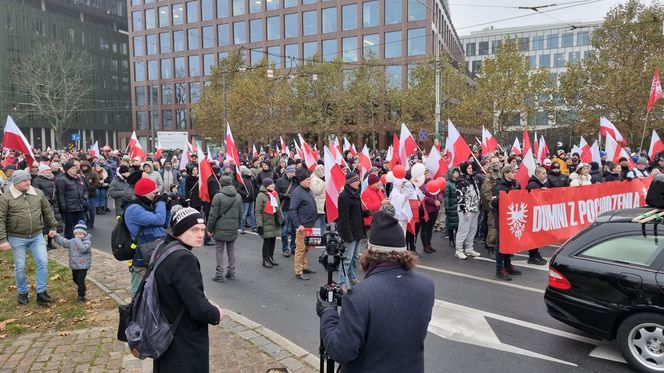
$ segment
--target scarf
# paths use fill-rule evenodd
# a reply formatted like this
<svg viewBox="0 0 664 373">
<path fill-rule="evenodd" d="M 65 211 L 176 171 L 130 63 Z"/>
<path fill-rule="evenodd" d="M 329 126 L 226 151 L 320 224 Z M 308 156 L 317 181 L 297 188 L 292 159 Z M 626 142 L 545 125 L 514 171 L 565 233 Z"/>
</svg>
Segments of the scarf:
<svg viewBox="0 0 664 373">
<path fill-rule="evenodd" d="M 277 197 L 278 195 L 276 191 L 268 192 L 270 191 L 266 192 L 265 193 L 268 198 L 268 200 L 264 207 L 263 212 L 264 212 L 269 215 L 274 215 L 277 211 L 278 206 Z"/>
</svg>

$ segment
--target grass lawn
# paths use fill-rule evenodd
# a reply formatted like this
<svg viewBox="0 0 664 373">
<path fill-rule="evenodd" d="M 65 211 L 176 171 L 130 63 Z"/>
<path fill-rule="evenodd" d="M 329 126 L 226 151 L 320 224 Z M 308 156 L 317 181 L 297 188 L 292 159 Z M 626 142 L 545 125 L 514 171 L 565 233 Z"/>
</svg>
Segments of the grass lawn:
<svg viewBox="0 0 664 373">
<path fill-rule="evenodd" d="M 77 304 L 76 286 L 72 280 L 71 271 L 68 267 L 62 266 L 53 261 L 49 261 L 48 272 L 48 293 L 55 299 L 55 303 L 47 307 L 37 305 L 36 301 L 35 280 L 35 262 L 29 253 L 26 262 L 29 290 L 30 303 L 26 305 L 18 305 L 12 254 L 11 250 L 0 252 L 0 340 L 10 336 L 25 333 L 55 331 L 62 331 L 100 326 L 107 326 L 113 314 L 117 312 L 117 304 L 90 281 L 86 279 L 88 301 L 84 304 Z"/>
</svg>

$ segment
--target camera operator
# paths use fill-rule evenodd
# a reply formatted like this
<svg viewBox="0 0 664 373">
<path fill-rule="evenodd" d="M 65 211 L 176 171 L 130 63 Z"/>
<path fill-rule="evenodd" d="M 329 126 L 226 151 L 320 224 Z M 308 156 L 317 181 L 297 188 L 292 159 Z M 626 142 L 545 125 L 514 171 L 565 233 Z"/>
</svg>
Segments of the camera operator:
<svg viewBox="0 0 664 373">
<path fill-rule="evenodd" d="M 317 312 L 320 318 L 320 332 L 325 350 L 332 359 L 341 364 L 343 373 L 362 372 L 424 372 L 424 342 L 431 317 L 434 300 L 434 284 L 428 277 L 413 270 L 417 260 L 415 254 L 407 250 L 403 231 L 394 216 L 394 207 L 388 203 L 374 215 L 368 247 L 360 258 L 361 269 L 366 273 L 364 281 L 357 285 L 343 297 L 343 308 L 340 316 L 337 312 L 337 302 L 324 301 L 318 291 Z"/>
</svg>

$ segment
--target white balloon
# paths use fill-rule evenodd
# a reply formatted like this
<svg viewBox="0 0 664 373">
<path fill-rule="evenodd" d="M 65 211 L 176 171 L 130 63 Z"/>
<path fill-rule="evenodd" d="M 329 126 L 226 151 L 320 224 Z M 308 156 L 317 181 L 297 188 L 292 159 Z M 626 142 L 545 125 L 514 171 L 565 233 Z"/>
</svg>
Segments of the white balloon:
<svg viewBox="0 0 664 373">
<path fill-rule="evenodd" d="M 425 174 L 426 169 L 423 163 L 417 163 L 411 167 L 411 177 L 413 180 L 419 178 Z"/>
<path fill-rule="evenodd" d="M 416 178 L 412 178 L 411 181 L 415 186 L 419 188 L 420 186 L 424 184 L 425 180 L 425 177 L 426 176 L 422 175 Z"/>
<path fill-rule="evenodd" d="M 389 171 L 387 174 L 386 178 L 386 182 L 388 183 L 392 183 L 394 180 L 394 176 L 392 171 Z"/>
</svg>

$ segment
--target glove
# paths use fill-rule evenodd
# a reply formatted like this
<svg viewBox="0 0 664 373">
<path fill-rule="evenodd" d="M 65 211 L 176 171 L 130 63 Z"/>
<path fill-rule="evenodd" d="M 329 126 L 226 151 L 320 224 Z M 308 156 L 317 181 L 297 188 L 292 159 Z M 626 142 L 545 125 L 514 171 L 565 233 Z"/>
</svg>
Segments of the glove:
<svg viewBox="0 0 664 373">
<path fill-rule="evenodd" d="M 257 232 L 259 236 L 263 236 L 264 231 L 262 226 L 258 226 L 260 227 L 257 227 Z"/>
<path fill-rule="evenodd" d="M 321 297 L 321 291 L 316 291 L 317 297 L 316 311 L 318 316 L 320 317 L 325 311 L 330 310 L 335 310 L 336 312 L 337 306 L 337 301 L 336 296 L 333 302 L 329 302 L 325 300 Z"/>
<path fill-rule="evenodd" d="M 165 203 L 167 203 L 169 199 L 168 194 L 169 193 L 162 193 L 157 199 L 157 201 L 161 201 Z"/>
</svg>

